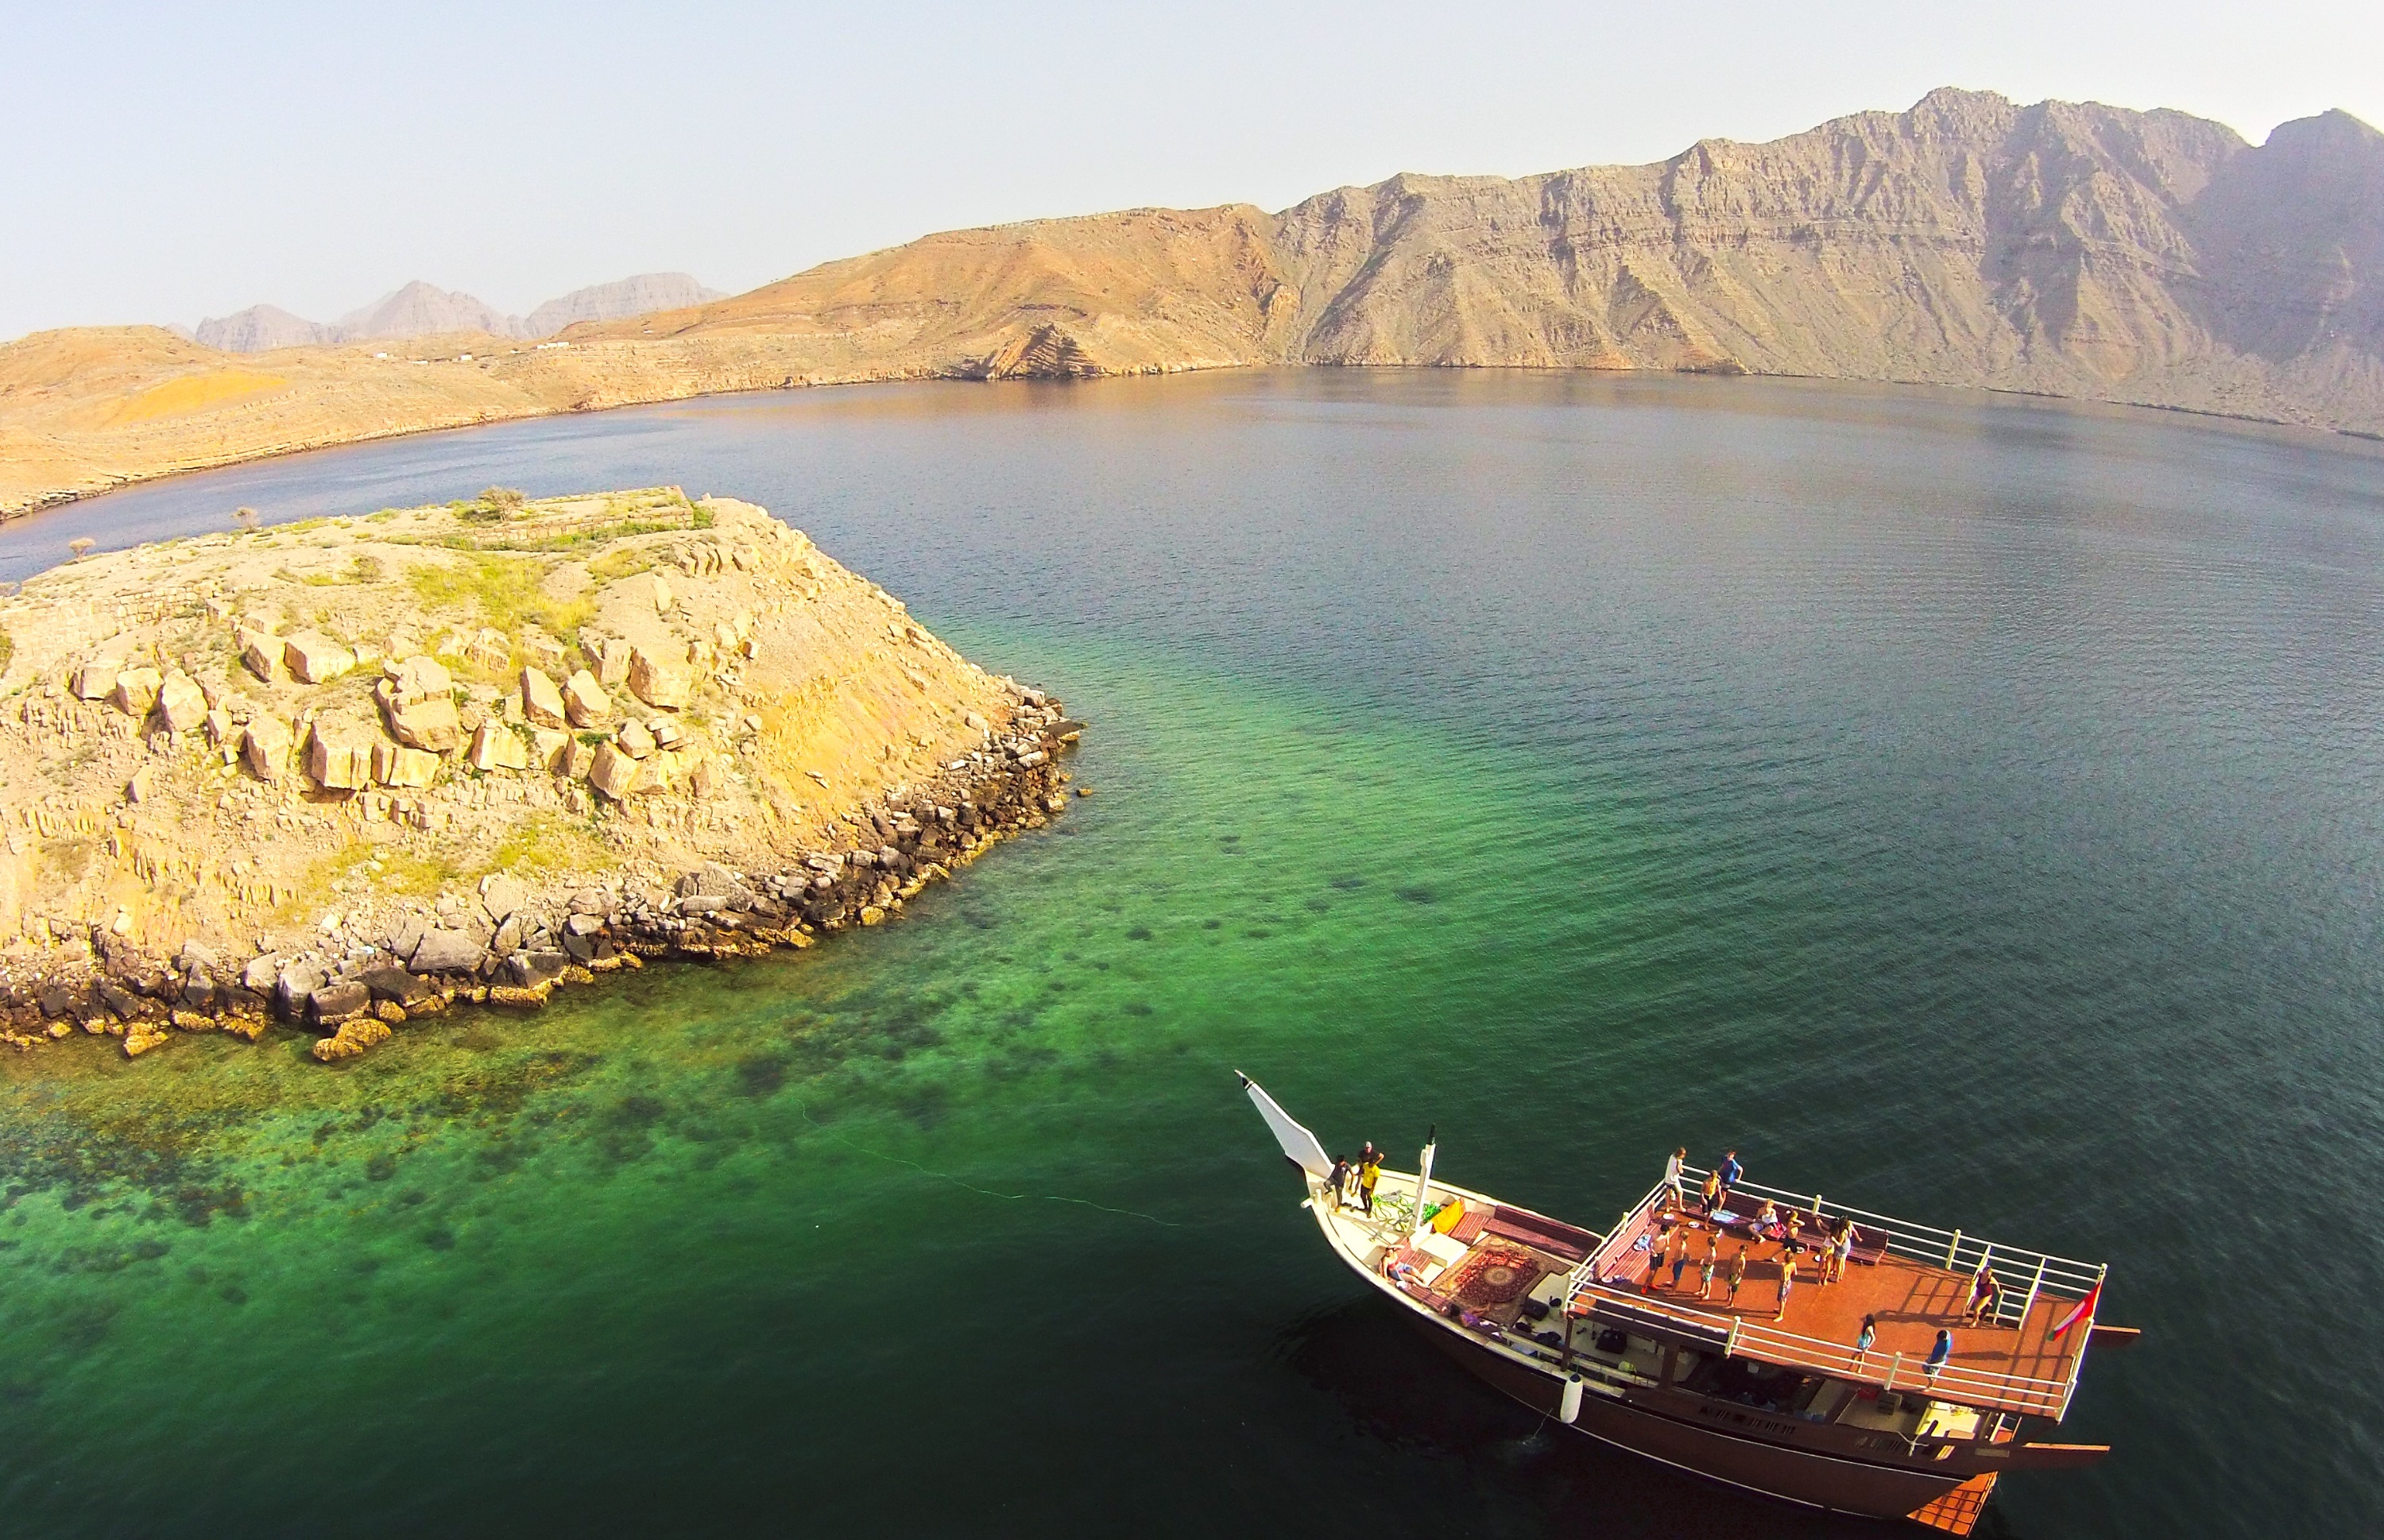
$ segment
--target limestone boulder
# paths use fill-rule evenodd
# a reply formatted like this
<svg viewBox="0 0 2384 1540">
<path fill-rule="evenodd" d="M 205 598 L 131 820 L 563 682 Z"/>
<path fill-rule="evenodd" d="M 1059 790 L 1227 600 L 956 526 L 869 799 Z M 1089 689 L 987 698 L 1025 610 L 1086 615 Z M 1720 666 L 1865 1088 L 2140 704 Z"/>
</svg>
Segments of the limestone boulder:
<svg viewBox="0 0 2384 1540">
<path fill-rule="evenodd" d="M 134 773 L 126 785 L 125 793 L 127 802 L 140 804 L 150 801 L 155 793 L 156 776 L 153 766 L 144 764 Z"/>
<path fill-rule="evenodd" d="M 315 631 L 301 631 L 282 640 L 282 662 L 293 678 L 304 684 L 322 684 L 341 677 L 356 667 L 355 654 L 331 639 Z"/>
<path fill-rule="evenodd" d="M 640 723 L 632 720 L 621 728 L 615 739 L 622 752 L 634 760 L 644 760 L 654 752 L 657 746 L 655 737 Z"/>
<path fill-rule="evenodd" d="M 551 676 L 559 677 L 566 668 L 566 654 L 563 644 L 555 638 L 540 633 L 534 633 L 527 638 L 523 644 L 524 653 L 529 664 L 545 671 Z"/>
<path fill-rule="evenodd" d="M 424 975 L 469 972 L 477 968 L 486 951 L 483 944 L 469 931 L 461 929 L 435 928 L 426 932 L 411 954 L 408 965 L 413 973 Z"/>
<path fill-rule="evenodd" d="M 563 702 L 566 717 L 573 727 L 584 729 L 600 728 L 605 726 L 612 713 L 612 702 L 596 676 L 586 668 L 573 673 L 562 689 Z"/>
<path fill-rule="evenodd" d="M 100 657 L 82 663 L 74 669 L 69 679 L 69 690 L 79 699 L 89 701 L 107 700 L 115 694 L 122 664 L 121 660 L 114 657 Z"/>
<path fill-rule="evenodd" d="M 192 730 L 205 720 L 208 710 L 205 690 L 190 675 L 178 668 L 168 672 L 164 677 L 155 702 L 155 714 L 168 732 L 181 733 Z"/>
<path fill-rule="evenodd" d="M 523 715 L 532 726 L 558 729 L 566 725 L 565 705 L 561 691 L 545 670 L 531 665 L 523 669 L 520 676 L 520 689 Z"/>
<path fill-rule="evenodd" d="M 641 648 L 632 650 L 628 678 L 629 689 L 644 702 L 658 709 L 681 710 L 689 701 L 689 675 L 685 667 L 661 660 Z"/>
<path fill-rule="evenodd" d="M 328 983 L 312 990 L 308 997 L 309 1014 L 318 1025 L 331 1025 L 360 1014 L 371 1004 L 370 990 L 363 983 L 353 980 L 340 980 Z"/>
<path fill-rule="evenodd" d="M 567 753 L 573 740 L 565 732 L 540 727 L 532 732 L 530 751 L 533 764 L 546 773 L 567 774 Z"/>
<path fill-rule="evenodd" d="M 412 789 L 426 788 L 432 784 L 443 762 L 439 755 L 423 750 L 383 741 L 372 747 L 372 777 L 380 786 Z"/>
<path fill-rule="evenodd" d="M 637 788 L 639 777 L 639 764 L 615 742 L 606 742 L 597 748 L 588 772 L 588 783 L 597 791 L 615 801 L 626 800 Z"/>
<path fill-rule="evenodd" d="M 268 633 L 244 633 L 240 644 L 242 662 L 251 674 L 262 683 L 274 684 L 283 677 L 282 661 L 283 653 L 281 640 Z"/>
<path fill-rule="evenodd" d="M 459 710 L 452 696 L 440 695 L 404 702 L 384 702 L 384 719 L 391 737 L 407 748 L 436 753 L 451 752 L 461 745 L 463 730 Z"/>
<path fill-rule="evenodd" d="M 449 672 L 432 658 L 414 655 L 394 665 L 376 688 L 375 694 L 390 736 L 405 747 L 439 753 L 453 752 L 462 742 L 463 727 Z"/>
<path fill-rule="evenodd" d="M 484 721 L 475 734 L 467 759 L 472 767 L 484 773 L 501 770 L 526 770 L 529 764 L 528 747 L 518 735 L 503 725 L 494 721 Z"/>
<path fill-rule="evenodd" d="M 305 758 L 305 774 L 325 790 L 354 791 L 366 789 L 373 784 L 372 766 L 375 742 L 358 724 L 317 720 L 309 734 Z"/>
<path fill-rule="evenodd" d="M 320 1039 L 312 1045 L 310 1051 L 319 1062 L 329 1062 L 356 1057 L 391 1036 L 391 1029 L 387 1024 L 370 1015 L 360 1014 L 341 1024 L 334 1035 Z"/>
<path fill-rule="evenodd" d="M 485 627 L 466 641 L 463 652 L 467 662 L 492 671 L 503 668 L 511 659 L 511 643 L 505 633 Z"/>
<path fill-rule="evenodd" d="M 624 639 L 613 638 L 603 641 L 595 659 L 598 682 L 606 689 L 619 688 L 627 683 L 633 649 Z"/>
<path fill-rule="evenodd" d="M 118 675 L 115 690 L 109 699 L 118 711 L 136 719 L 145 718 L 155 705 L 163 681 L 163 675 L 155 668 L 139 667 L 122 671 Z"/>
<path fill-rule="evenodd" d="M 293 740 L 290 727 L 277 717 L 260 714 L 253 717 L 242 734 L 242 760 L 249 773 L 258 780 L 269 783 L 278 781 L 288 767 Z"/>
</svg>

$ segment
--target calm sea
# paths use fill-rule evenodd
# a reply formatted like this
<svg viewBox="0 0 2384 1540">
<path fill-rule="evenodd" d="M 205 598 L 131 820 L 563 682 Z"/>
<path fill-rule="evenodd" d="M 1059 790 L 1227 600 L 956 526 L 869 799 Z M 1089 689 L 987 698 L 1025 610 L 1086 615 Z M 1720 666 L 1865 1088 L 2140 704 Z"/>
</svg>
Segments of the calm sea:
<svg viewBox="0 0 2384 1540">
<path fill-rule="evenodd" d="M 1310 370 L 1057 387 L 922 385 L 736 398 L 421 438 L 171 481 L 0 528 L 0 577 L 22 577 L 87 529 L 106 543 L 218 528 L 238 503 L 279 519 L 470 495 L 669 482 L 765 503 L 988 666 L 1045 684 L 1093 723 L 1076 769 L 1096 794 L 880 928 L 804 956 L 731 968 L 661 967 L 528 1020 L 465 1014 L 416 1026 L 343 1071 L 303 1061 L 297 1043 L 185 1039 L 133 1064 L 81 1040 L 0 1068 L 0 1530 L 11 1536 L 584 1534 L 1804 1534 L 1879 1533 L 1751 1502 L 1555 1434 L 1443 1361 L 1329 1260 L 1232 1071 L 1249 1071 L 1336 1149 L 1370 1137 L 1405 1154 L 1436 1124 L 1449 1178 L 1599 1225 L 1651 1181 L 1670 1148 L 1738 1146 L 1757 1178 L 2113 1265 L 2105 1317 L 2146 1330 L 2136 1349 L 2095 1357 L 2063 1437 L 2117 1446 L 2100 1469 L 2007 1481 L 1996 1521 L 2016 1536 L 2372 1534 L 2384 1527 L 2384 1321 L 2374 1309 L 2384 1130 L 2384 456 L 2351 442 L 2010 399 L 1745 381 Z"/>
</svg>

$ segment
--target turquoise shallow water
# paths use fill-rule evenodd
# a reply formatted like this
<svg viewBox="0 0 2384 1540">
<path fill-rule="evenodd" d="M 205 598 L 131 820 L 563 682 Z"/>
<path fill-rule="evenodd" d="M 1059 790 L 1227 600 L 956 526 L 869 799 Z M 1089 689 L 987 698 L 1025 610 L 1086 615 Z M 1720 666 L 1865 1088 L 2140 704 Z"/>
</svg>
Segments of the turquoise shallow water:
<svg viewBox="0 0 2384 1540">
<path fill-rule="evenodd" d="M 2007 1483 L 1998 1521 L 2030 1536 L 2375 1528 L 2380 1331 L 2359 1305 L 2375 1247 L 2356 1219 L 2378 1164 L 2378 671 L 2384 463 L 2353 446 L 2036 404 L 1761 383 L 1310 372 L 1051 388 L 913 387 L 746 398 L 408 441 L 173 482 L 0 530 L 0 576 L 92 524 L 202 528 L 243 501 L 279 517 L 466 494 L 497 480 L 541 492 L 666 479 L 768 503 L 987 664 L 1049 684 L 1094 722 L 1076 771 L 1096 794 L 880 928 L 794 960 L 655 970 L 532 1019 L 453 1016 L 329 1072 L 292 1049 L 189 1039 L 133 1064 L 76 1048 L 0 1066 L 0 1505 L 11 1534 L 1135 1532 L 1833 1533 L 1840 1529 L 1559 1442 L 1409 1338 L 1325 1259 L 1230 1070 L 1254 1073 L 1333 1144 L 1412 1145 L 1435 1122 L 1450 1176 L 1596 1223 L 1645 1186 L 1670 1144 L 1739 1144 L 1760 1175 L 2115 1264 L 2108 1313 L 2150 1335 L 2092 1366 L 2067 1434 L 2118 1447 L 2099 1471 Z"/>
</svg>

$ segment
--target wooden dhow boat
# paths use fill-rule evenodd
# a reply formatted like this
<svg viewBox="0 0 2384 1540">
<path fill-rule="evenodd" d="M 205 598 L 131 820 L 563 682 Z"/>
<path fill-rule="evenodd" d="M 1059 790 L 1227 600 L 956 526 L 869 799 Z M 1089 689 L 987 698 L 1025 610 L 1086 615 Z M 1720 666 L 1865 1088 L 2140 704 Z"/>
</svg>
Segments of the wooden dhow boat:
<svg viewBox="0 0 2384 1540">
<path fill-rule="evenodd" d="M 1382 1172 L 1370 1212 L 1332 1187 L 1333 1164 L 1314 1136 L 1245 1075 L 1241 1082 L 1309 1189 L 1306 1202 L 1332 1250 L 1445 1352 L 1510 1397 L 1579 1433 L 1708 1479 L 1810 1508 L 1915 1522 L 1967 1536 L 2005 1472 L 2088 1466 L 2108 1447 L 2040 1441 L 2030 1434 L 2065 1417 L 2090 1346 L 2124 1346 L 2138 1334 L 2094 1321 L 2106 1268 L 1742 1182 L 1707 1213 L 1700 1168 L 1658 1182 L 1602 1235 L 1435 1178 L 1428 1142 L 1416 1173 Z M 1845 1261 L 1835 1281 L 1822 1283 L 1821 1251 L 1844 1237 Z M 1991 1307 L 1972 1309 L 1988 1277 L 2001 1287 Z M 1794 1285 L 1783 1291 L 1782 1261 L 1798 1257 Z M 1743 1255 L 1743 1282 L 1729 1291 L 1726 1272 Z M 1951 1334 L 1950 1351 L 1932 1363 L 1941 1331 Z M 1677 1279 L 1665 1259 L 1691 1252 Z M 1876 1323 L 1868 1346 L 1856 1346 L 1866 1317 Z M 1714 1281 L 1704 1282 L 1708 1250 L 1718 1258 Z"/>
</svg>

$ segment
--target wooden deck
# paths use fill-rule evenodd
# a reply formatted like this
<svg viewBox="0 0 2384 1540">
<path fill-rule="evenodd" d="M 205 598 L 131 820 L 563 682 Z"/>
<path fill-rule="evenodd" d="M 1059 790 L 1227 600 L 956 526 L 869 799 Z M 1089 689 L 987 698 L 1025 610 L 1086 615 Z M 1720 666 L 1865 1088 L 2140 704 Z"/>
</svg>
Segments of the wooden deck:
<svg viewBox="0 0 2384 1540">
<path fill-rule="evenodd" d="M 1838 1283 L 1820 1283 L 1819 1256 L 1808 1250 L 1800 1256 L 1784 1318 L 1777 1321 L 1782 1244 L 1721 1233 L 1715 1277 L 1708 1298 L 1699 1298 L 1699 1267 L 1711 1228 L 1693 1216 L 1684 1224 L 1691 1261 L 1675 1290 L 1667 1266 L 1657 1287 L 1641 1297 L 1636 1275 L 1607 1285 L 1657 1306 L 1707 1312 L 1726 1326 L 1733 1316 L 1757 1327 L 1844 1347 L 1844 1360 L 1831 1371 L 1847 1378 L 1883 1384 L 1894 1367 L 1897 1389 L 1919 1389 L 1925 1384 L 1921 1367 L 1942 1327 L 1954 1333 L 1950 1368 L 2067 1385 L 2087 1334 L 2081 1326 L 2054 1341 L 2051 1329 L 2078 1300 L 2048 1292 L 2040 1295 L 2023 1322 L 1967 1327 L 1961 1323 L 1972 1277 L 1892 1253 L 1873 1262 L 1853 1261 Z M 1977 1380 L 1944 1386 L 1946 1399 L 1983 1409 L 2043 1414 L 2039 1397 L 1980 1395 Z M 1738 1355 L 1809 1370 L 1815 1368 L 1809 1344 L 1797 1352 L 1778 1351 L 1757 1331 L 1740 1336 Z M 1877 1338 L 1858 1366 L 1853 1348 L 1866 1313 L 1877 1317 Z M 1733 1258 L 1746 1256 L 1746 1275 L 1734 1306 L 1728 1301 L 1727 1277 Z M 2005 1287 L 2023 1298 L 2028 1280 L 2000 1275 Z"/>
</svg>

